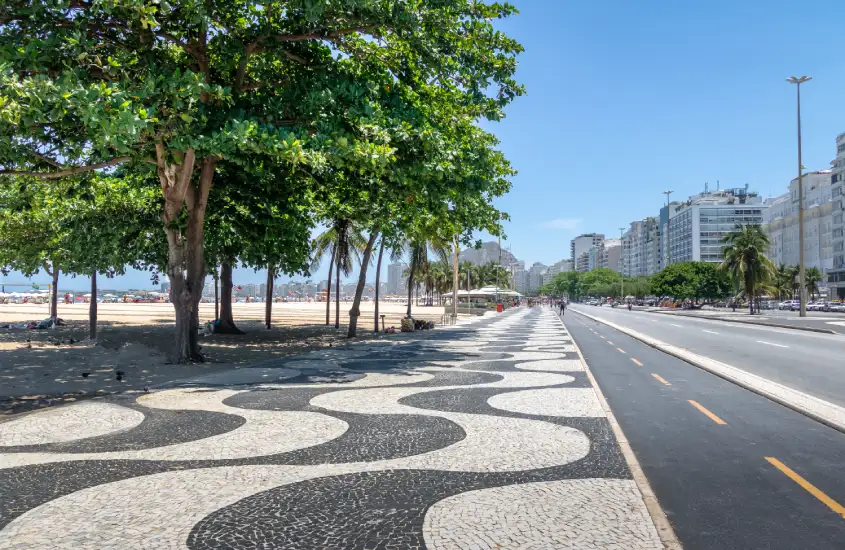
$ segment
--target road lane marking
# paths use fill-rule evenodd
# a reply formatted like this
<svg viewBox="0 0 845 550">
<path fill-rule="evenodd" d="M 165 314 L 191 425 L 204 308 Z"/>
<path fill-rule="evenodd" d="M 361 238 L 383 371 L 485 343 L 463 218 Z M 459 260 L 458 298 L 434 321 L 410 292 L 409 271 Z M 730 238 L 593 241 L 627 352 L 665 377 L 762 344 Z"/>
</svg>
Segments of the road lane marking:
<svg viewBox="0 0 845 550">
<path fill-rule="evenodd" d="M 671 323 L 670 324 L 670 325 L 680 328 L 685 328 L 682 326 L 677 324 Z"/>
<path fill-rule="evenodd" d="M 637 365 L 641 367 L 643 366 L 643 363 L 642 363 L 636 359 L 635 358 L 631 358 L 632 362 L 633 362 Z"/>
<path fill-rule="evenodd" d="M 663 384 L 667 386 L 671 386 L 671 384 L 663 378 L 657 374 L 655 373 L 651 373 L 652 376 Z"/>
<path fill-rule="evenodd" d="M 822 491 L 813 485 L 780 461 L 773 457 L 764 457 L 767 461 L 827 506 L 845 520 L 845 508 Z"/>
<path fill-rule="evenodd" d="M 612 346 L 614 345 L 611 341 L 607 340 L 607 343 Z"/>
<path fill-rule="evenodd" d="M 621 353 L 625 354 L 626 352 L 620 348 L 618 347 L 615 348 Z"/>
<path fill-rule="evenodd" d="M 789 346 L 769 342 L 765 341 L 758 340 L 755 342 L 759 343 L 772 346 L 784 348 L 789 348 Z"/>
<path fill-rule="evenodd" d="M 703 329 L 703 333 L 704 332 L 712 334 L 717 335 L 720 333 L 712 331 Z"/>
<path fill-rule="evenodd" d="M 705 415 L 707 416 L 716 423 L 720 425 L 724 425 L 727 423 L 721 419 L 717 416 L 694 400 L 689 400 L 689 403 L 692 405 Z"/>
<path fill-rule="evenodd" d="M 606 340 L 606 337 L 602 335 L 600 335 L 601 338 Z"/>
</svg>

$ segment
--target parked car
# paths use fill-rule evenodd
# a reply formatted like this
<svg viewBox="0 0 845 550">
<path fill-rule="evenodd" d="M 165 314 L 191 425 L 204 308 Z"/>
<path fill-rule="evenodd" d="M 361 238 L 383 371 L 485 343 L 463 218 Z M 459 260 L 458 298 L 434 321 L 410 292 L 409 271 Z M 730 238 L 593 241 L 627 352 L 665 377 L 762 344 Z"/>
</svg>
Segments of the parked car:
<svg viewBox="0 0 845 550">
<path fill-rule="evenodd" d="M 836 302 L 832 302 L 829 311 L 834 312 L 845 313 L 845 303 Z"/>
<path fill-rule="evenodd" d="M 800 309 L 800 300 L 790 300 L 788 303 L 787 307 L 783 309 L 787 309 L 791 311 L 796 311 Z"/>
<path fill-rule="evenodd" d="M 824 303 L 825 302 L 817 301 L 812 301 L 807 303 L 806 309 L 809 311 L 819 311 L 823 305 Z"/>
<path fill-rule="evenodd" d="M 838 305 L 838 302 L 824 302 L 820 310 L 821 311 L 828 312 L 832 311 L 832 308 L 837 305 Z"/>
</svg>

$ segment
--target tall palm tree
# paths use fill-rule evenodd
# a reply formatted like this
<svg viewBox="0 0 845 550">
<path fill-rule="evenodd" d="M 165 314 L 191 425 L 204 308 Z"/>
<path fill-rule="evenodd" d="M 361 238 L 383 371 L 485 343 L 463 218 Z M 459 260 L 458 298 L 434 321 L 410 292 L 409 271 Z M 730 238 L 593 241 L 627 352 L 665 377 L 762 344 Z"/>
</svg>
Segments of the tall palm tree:
<svg viewBox="0 0 845 550">
<path fill-rule="evenodd" d="M 737 283 L 741 285 L 749 302 L 749 311 L 753 316 L 754 310 L 754 297 L 759 286 L 766 284 L 773 278 L 776 269 L 771 261 L 763 254 L 769 248 L 769 239 L 759 225 L 747 225 L 743 226 L 738 224 L 733 231 L 729 233 L 722 239 L 724 260 L 721 265 L 722 269 L 729 271 Z"/>
<path fill-rule="evenodd" d="M 335 328 L 339 328 L 340 293 L 340 274 L 347 276 L 352 272 L 354 261 L 360 262 L 361 252 L 367 243 L 360 226 L 349 219 L 340 219 L 334 221 L 331 226 L 314 240 L 315 257 L 312 263 L 312 270 L 317 269 L 327 251 L 331 250 L 331 264 L 329 270 L 327 296 L 327 326 L 330 321 L 330 302 L 332 269 L 335 269 L 335 283 L 336 305 Z"/>
<path fill-rule="evenodd" d="M 407 270 L 408 278 L 408 302 L 406 316 L 410 318 L 412 313 L 412 308 L 413 292 L 419 276 L 427 271 L 429 262 L 428 258 L 430 250 L 444 262 L 448 261 L 449 249 L 449 243 L 436 238 L 418 238 L 413 240 L 409 243 L 410 255 L 410 259 L 409 266 Z"/>
<path fill-rule="evenodd" d="M 791 298 L 794 281 L 794 275 L 792 269 L 792 267 L 785 264 L 780 264 L 777 269 L 775 276 L 775 286 L 778 296 L 782 299 Z"/>
<path fill-rule="evenodd" d="M 810 267 L 805 270 L 805 283 L 807 290 L 813 300 L 818 291 L 818 283 L 822 281 L 823 277 L 821 271 L 816 267 Z"/>
<path fill-rule="evenodd" d="M 379 309 L 380 279 L 382 260 L 386 245 L 385 238 L 381 237 L 380 242 L 375 279 L 374 314 L 374 332 L 379 332 Z M 391 262 L 397 262 L 403 255 L 405 251 L 404 246 L 400 244 L 399 246 L 388 247 L 388 251 Z"/>
</svg>

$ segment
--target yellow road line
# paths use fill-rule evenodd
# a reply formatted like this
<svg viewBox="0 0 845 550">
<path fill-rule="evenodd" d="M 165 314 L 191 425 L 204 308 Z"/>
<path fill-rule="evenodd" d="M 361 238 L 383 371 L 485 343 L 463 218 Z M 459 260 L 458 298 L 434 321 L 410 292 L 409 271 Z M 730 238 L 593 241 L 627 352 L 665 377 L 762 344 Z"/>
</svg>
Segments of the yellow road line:
<svg viewBox="0 0 845 550">
<path fill-rule="evenodd" d="M 671 386 L 671 384 L 663 378 L 657 374 L 655 373 L 651 373 L 652 376 L 663 384 L 667 386 Z"/>
<path fill-rule="evenodd" d="M 727 423 L 721 419 L 717 416 L 694 400 L 689 400 L 690 405 L 691 404 L 701 412 L 707 416 L 716 423 L 721 425 L 725 425 Z"/>
<path fill-rule="evenodd" d="M 637 365 L 641 367 L 643 366 L 643 363 L 642 363 L 636 359 L 635 358 L 631 358 L 632 361 Z"/>
<path fill-rule="evenodd" d="M 618 347 L 615 348 L 621 353 L 625 354 L 626 352 L 620 348 Z"/>
<path fill-rule="evenodd" d="M 778 469 L 788 477 L 794 481 L 811 494 L 826 505 L 833 511 L 845 520 L 845 508 L 822 491 L 813 485 L 780 461 L 773 457 L 764 457 L 767 461 Z"/>
</svg>

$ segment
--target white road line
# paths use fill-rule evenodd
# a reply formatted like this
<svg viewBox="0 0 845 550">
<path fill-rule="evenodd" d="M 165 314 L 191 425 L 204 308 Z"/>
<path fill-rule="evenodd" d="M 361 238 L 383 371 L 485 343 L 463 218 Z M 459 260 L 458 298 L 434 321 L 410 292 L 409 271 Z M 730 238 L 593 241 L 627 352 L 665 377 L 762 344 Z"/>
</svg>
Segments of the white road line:
<svg viewBox="0 0 845 550">
<path fill-rule="evenodd" d="M 712 331 L 703 329 L 702 328 L 703 332 L 704 332 L 716 335 L 717 335 L 720 333 Z"/>
<path fill-rule="evenodd" d="M 679 328 L 684 328 L 683 326 L 676 324 L 672 323 L 668 323 L 671 325 Z"/>
<path fill-rule="evenodd" d="M 784 348 L 789 348 L 789 346 L 773 343 L 770 342 L 757 340 L 756 342 L 759 343 L 774 346 Z"/>
</svg>

